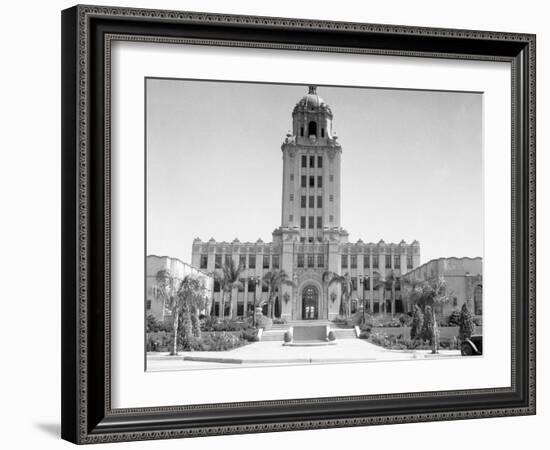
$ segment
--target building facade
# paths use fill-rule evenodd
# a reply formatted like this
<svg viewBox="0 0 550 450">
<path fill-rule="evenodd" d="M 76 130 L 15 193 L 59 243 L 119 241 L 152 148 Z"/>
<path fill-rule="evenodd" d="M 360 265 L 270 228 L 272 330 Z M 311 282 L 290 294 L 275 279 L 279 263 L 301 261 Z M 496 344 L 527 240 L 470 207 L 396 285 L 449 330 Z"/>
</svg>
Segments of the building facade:
<svg viewBox="0 0 550 450">
<path fill-rule="evenodd" d="M 341 297 L 338 285 L 323 282 L 323 273 L 348 274 L 352 282 L 351 311 L 363 306 L 373 313 L 388 311 L 387 292 L 376 280 L 386 279 L 391 271 L 398 276 L 417 267 L 420 262 L 420 246 L 418 242 L 385 243 L 382 239 L 377 243 L 366 243 L 360 240 L 355 243 L 348 242 L 348 234 L 341 224 L 341 169 L 342 147 L 333 128 L 333 111 L 318 94 L 315 86 L 310 86 L 307 94 L 299 100 L 292 112 L 292 132 L 288 133 L 281 147 L 283 163 L 281 225 L 273 233 L 272 242 L 241 242 L 236 239 L 232 242 L 202 241 L 198 238 L 193 241 L 192 265 L 211 273 L 218 270 L 230 260 L 244 268 L 241 290 L 235 289 L 232 296 L 234 315 L 242 315 L 268 294 L 260 279 L 271 269 L 282 269 L 288 273 L 296 287 L 283 286 L 278 294 L 278 315 L 288 320 L 332 320 L 339 314 Z M 398 289 L 392 312 L 401 312 L 403 308 L 401 294 Z M 213 295 L 216 302 L 220 302 L 219 286 L 215 285 Z"/>
<path fill-rule="evenodd" d="M 167 307 L 158 292 L 157 274 L 162 270 L 168 270 L 177 280 L 181 281 L 186 275 L 194 275 L 202 281 L 206 291 L 207 304 L 204 313 L 208 312 L 211 306 L 213 287 L 213 277 L 206 272 L 198 269 L 176 258 L 165 256 L 148 255 L 146 259 L 146 316 L 151 315 L 158 321 L 164 321 L 171 317 L 171 312 Z"/>
<path fill-rule="evenodd" d="M 407 273 L 402 277 L 406 282 L 411 283 L 414 281 L 421 282 L 431 282 L 443 277 L 446 283 L 446 287 L 447 293 L 450 297 L 450 301 L 443 304 L 438 308 L 437 312 L 443 316 L 448 316 L 453 310 L 461 308 L 466 301 L 473 314 L 480 317 L 483 313 L 483 307 L 482 298 L 483 294 L 482 275 L 482 257 L 470 258 L 466 257 L 460 258 L 450 258 L 439 258 L 427 262 Z"/>
</svg>

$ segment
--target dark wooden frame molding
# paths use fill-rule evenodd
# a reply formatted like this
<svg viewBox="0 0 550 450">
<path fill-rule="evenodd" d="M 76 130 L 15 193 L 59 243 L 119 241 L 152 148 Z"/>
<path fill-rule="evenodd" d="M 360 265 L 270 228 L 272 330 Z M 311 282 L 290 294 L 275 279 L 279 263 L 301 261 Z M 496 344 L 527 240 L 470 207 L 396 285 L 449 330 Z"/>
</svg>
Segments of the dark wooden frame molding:
<svg viewBox="0 0 550 450">
<path fill-rule="evenodd" d="M 535 35 L 523 34 L 280 18 L 227 15 L 78 5 L 62 12 L 62 438 L 77 443 L 90 443 L 353 426 L 535 414 Z M 181 43 L 311 51 L 338 52 L 499 61 L 508 61 L 512 68 L 512 174 L 512 237 L 512 385 L 504 388 L 289 400 L 112 410 L 110 399 L 110 44 L 114 40 Z"/>
</svg>

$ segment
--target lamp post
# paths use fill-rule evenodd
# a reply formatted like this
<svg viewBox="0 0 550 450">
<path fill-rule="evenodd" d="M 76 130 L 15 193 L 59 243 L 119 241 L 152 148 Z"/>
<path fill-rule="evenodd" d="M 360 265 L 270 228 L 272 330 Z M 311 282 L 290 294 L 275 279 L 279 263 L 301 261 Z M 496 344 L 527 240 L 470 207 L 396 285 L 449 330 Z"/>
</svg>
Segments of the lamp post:
<svg viewBox="0 0 550 450">
<path fill-rule="evenodd" d="M 257 285 L 259 282 L 259 276 L 254 276 L 250 277 L 250 279 L 253 283 L 254 284 L 253 303 L 252 319 L 253 319 L 252 323 L 254 328 L 256 325 L 256 321 L 255 317 L 256 313 L 255 308 L 256 310 L 256 297 L 257 299 L 256 290 Z"/>
</svg>

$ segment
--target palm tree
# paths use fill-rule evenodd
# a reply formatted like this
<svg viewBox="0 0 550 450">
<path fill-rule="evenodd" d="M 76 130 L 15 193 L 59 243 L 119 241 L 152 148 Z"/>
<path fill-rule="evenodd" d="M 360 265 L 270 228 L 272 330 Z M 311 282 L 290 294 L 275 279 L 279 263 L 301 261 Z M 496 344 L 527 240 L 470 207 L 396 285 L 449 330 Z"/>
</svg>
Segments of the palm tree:
<svg viewBox="0 0 550 450">
<path fill-rule="evenodd" d="M 379 313 L 386 310 L 385 301 L 386 303 L 385 294 L 385 281 L 381 274 L 377 271 L 373 271 L 372 286 L 373 290 L 377 290 L 381 287 L 384 287 L 383 292 L 383 293 L 380 304 L 382 305 L 382 308 L 379 308 Z"/>
<path fill-rule="evenodd" d="M 423 291 L 423 286 L 424 282 L 419 280 L 414 279 L 410 280 L 402 278 L 401 283 L 404 288 L 404 295 L 407 301 L 407 305 L 418 305 L 421 299 Z"/>
<path fill-rule="evenodd" d="M 268 288 L 268 298 L 267 302 L 268 306 L 268 317 L 273 318 L 274 312 L 274 304 L 275 294 L 277 291 L 280 292 L 283 285 L 295 287 L 295 283 L 291 279 L 287 272 L 281 269 L 273 269 L 264 274 L 262 281 L 263 285 Z"/>
<path fill-rule="evenodd" d="M 234 288 L 239 288 L 242 284 L 240 278 L 243 271 L 243 267 L 235 264 L 231 258 L 223 267 L 219 280 L 222 293 L 221 312 L 221 318 L 224 319 L 225 309 L 225 297 L 224 293 L 227 292 L 230 306 L 229 317 L 231 318 L 233 314 L 232 297 L 232 292 Z"/>
<path fill-rule="evenodd" d="M 401 277 L 394 272 L 393 268 L 388 275 L 385 280 L 385 288 L 383 289 L 389 288 L 391 292 L 391 311 L 392 317 L 395 313 L 395 304 L 396 300 L 395 295 L 396 285 L 400 283 Z"/>
<path fill-rule="evenodd" d="M 452 293 L 447 291 L 447 285 L 443 276 L 438 277 L 440 278 L 423 283 L 422 290 L 422 299 L 425 304 L 430 307 L 433 318 L 432 324 L 433 330 L 432 353 L 438 353 L 439 343 L 439 334 L 437 327 L 436 307 L 440 307 L 451 299 Z"/>
<path fill-rule="evenodd" d="M 335 284 L 339 286 L 341 295 L 340 296 L 341 299 L 340 304 L 340 315 L 344 315 L 347 319 L 348 315 L 349 303 L 349 298 L 352 292 L 352 285 L 350 277 L 348 273 L 342 275 L 329 271 L 328 271 L 323 274 L 323 282 L 328 282 L 328 289 L 331 285 Z"/>
<path fill-rule="evenodd" d="M 203 295 L 204 290 L 204 286 L 200 280 L 194 275 L 186 275 L 180 282 L 170 270 L 165 269 L 158 272 L 156 277 L 159 297 L 163 300 L 164 306 L 171 311 L 173 327 L 173 345 L 170 355 L 177 355 L 178 330 L 180 315 L 182 319 L 183 329 L 183 337 L 185 342 L 193 333 L 191 318 L 191 311 L 192 305 L 196 298 Z"/>
</svg>

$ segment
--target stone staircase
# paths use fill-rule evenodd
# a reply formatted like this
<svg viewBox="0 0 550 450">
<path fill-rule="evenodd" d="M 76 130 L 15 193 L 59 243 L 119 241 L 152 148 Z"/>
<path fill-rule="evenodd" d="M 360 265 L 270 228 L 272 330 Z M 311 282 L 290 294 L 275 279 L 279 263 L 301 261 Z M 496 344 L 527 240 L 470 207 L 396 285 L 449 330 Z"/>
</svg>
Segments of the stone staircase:
<svg viewBox="0 0 550 450">
<path fill-rule="evenodd" d="M 357 337 L 354 328 L 341 323 L 336 323 L 324 320 L 313 321 L 309 320 L 295 320 L 297 321 L 292 321 L 285 324 L 274 324 L 270 330 L 263 332 L 261 339 L 261 341 L 284 341 L 284 335 L 286 331 L 290 329 L 291 326 L 299 326 L 303 327 L 312 326 L 320 326 L 325 325 L 329 326 L 330 330 L 334 332 L 336 340 L 343 339 L 354 339 Z"/>
</svg>

